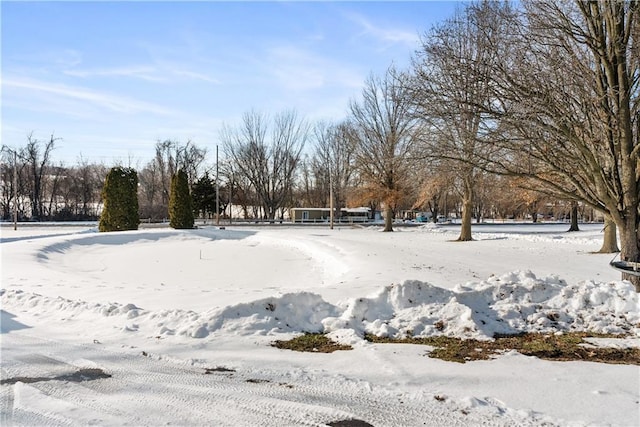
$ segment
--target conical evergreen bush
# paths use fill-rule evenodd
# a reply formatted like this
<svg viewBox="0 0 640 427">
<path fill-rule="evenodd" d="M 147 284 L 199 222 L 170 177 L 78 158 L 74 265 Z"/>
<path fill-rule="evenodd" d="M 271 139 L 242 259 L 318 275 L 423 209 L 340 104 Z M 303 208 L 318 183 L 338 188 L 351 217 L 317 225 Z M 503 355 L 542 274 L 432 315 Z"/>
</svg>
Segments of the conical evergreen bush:
<svg viewBox="0 0 640 427">
<path fill-rule="evenodd" d="M 133 230 L 138 229 L 139 220 L 138 207 L 138 198 L 137 194 L 138 186 L 138 178 L 137 173 L 133 168 L 113 167 L 106 177 L 102 192 L 103 208 L 99 223 L 99 231 L 104 232 L 112 231 Z"/>
<path fill-rule="evenodd" d="M 170 227 L 177 229 L 191 229 L 194 225 L 194 217 L 192 200 L 189 189 L 187 175 L 183 170 L 179 170 L 176 174 L 172 176 L 170 189 L 169 208 Z"/>
</svg>

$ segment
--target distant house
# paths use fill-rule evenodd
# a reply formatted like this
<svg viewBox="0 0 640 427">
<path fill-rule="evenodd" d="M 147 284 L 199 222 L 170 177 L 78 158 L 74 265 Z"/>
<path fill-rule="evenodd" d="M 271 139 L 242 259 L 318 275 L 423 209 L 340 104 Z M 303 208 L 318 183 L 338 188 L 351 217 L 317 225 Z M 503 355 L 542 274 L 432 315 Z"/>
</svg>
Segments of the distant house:
<svg viewBox="0 0 640 427">
<path fill-rule="evenodd" d="M 330 208 L 290 208 L 290 218 L 293 223 L 303 223 L 326 222 L 330 220 Z M 371 220 L 371 212 L 370 208 L 364 207 L 359 208 L 344 208 L 340 210 L 340 215 L 335 217 L 334 221 L 338 223 L 342 223 L 367 222 Z"/>
<path fill-rule="evenodd" d="M 327 208 L 290 208 L 290 218 L 292 222 L 323 222 L 328 221 L 330 214 L 330 210 Z"/>
</svg>

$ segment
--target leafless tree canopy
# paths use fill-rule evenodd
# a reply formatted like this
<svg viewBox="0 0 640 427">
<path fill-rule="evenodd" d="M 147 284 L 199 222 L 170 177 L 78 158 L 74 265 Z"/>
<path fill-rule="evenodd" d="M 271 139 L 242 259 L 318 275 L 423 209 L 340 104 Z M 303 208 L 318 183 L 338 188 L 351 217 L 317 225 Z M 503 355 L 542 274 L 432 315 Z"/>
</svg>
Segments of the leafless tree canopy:
<svg viewBox="0 0 640 427">
<path fill-rule="evenodd" d="M 50 163 L 51 152 L 54 148 L 56 139 L 52 135 L 42 148 L 42 143 L 31 134 L 27 137 L 28 141 L 26 147 L 22 151 L 21 156 L 24 160 L 28 168 L 31 179 L 28 181 L 29 189 L 29 197 L 32 211 L 31 218 L 40 219 L 44 217 L 44 211 L 43 188 L 45 182 L 43 178 Z"/>
<path fill-rule="evenodd" d="M 515 137 L 516 143 L 509 147 L 532 158 L 533 172 L 526 171 L 541 186 L 558 195 L 577 200 L 599 210 L 613 219 L 620 230 L 623 260 L 639 261 L 638 204 L 640 197 L 639 139 L 640 135 L 640 73 L 638 52 L 640 19 L 638 2 L 594 2 L 578 1 L 571 3 L 545 1 L 526 3 L 524 19 L 528 30 L 521 36 L 519 44 L 511 46 L 526 49 L 527 55 L 521 55 L 515 49 L 510 52 L 511 61 L 520 73 L 507 73 L 506 69 L 498 69 L 494 75 L 497 89 L 496 94 L 508 100 L 501 114 L 505 130 Z M 512 170 L 509 164 L 500 164 L 501 169 Z M 640 290 L 640 282 L 635 278 L 636 285 Z"/>
<path fill-rule="evenodd" d="M 207 153 L 205 148 L 200 147 L 191 141 L 184 143 L 171 140 L 157 141 L 155 148 L 155 156 L 138 174 L 140 188 L 139 193 L 139 206 L 141 218 L 148 218 L 152 220 L 162 220 L 168 218 L 168 212 L 171 177 L 181 169 L 186 172 L 189 185 L 193 184 L 203 172 L 201 169 Z"/>
<path fill-rule="evenodd" d="M 350 112 L 356 132 L 357 141 L 355 150 L 357 170 L 367 189 L 376 194 L 386 205 L 385 221 L 385 231 L 392 231 L 392 210 L 396 202 L 401 198 L 409 183 L 411 161 L 420 124 L 412 113 L 412 107 L 403 81 L 408 77 L 391 66 L 383 77 L 371 76 L 366 80 L 361 99 L 350 103 Z"/>
<path fill-rule="evenodd" d="M 0 171 L 2 186 L 0 190 L 0 203 L 2 218 L 9 219 L 15 210 L 18 219 L 45 220 L 96 220 L 100 207 L 100 193 L 106 172 L 103 166 L 90 163 L 80 157 L 76 166 L 53 165 L 53 153 L 57 139 L 52 136 L 45 142 L 34 137 L 32 133 L 27 136 L 26 146 L 16 148 L 2 147 L 2 165 Z"/>
<path fill-rule="evenodd" d="M 499 50 L 494 47 L 503 41 L 504 27 L 500 14 L 508 10 L 509 5 L 484 2 L 463 10 L 434 28 L 422 38 L 422 47 L 414 58 L 414 77 L 409 88 L 416 107 L 416 113 L 425 124 L 425 131 L 422 138 L 424 158 L 437 159 L 437 164 L 445 164 L 454 172 L 463 202 L 462 225 L 459 240 L 464 241 L 472 240 L 471 225 L 475 190 L 486 158 L 491 158 L 495 150 L 486 140 L 489 131 L 495 124 L 485 112 L 491 101 L 490 76 L 495 63 L 499 61 Z"/>
<path fill-rule="evenodd" d="M 437 96 L 435 111 L 423 110 L 426 116 L 432 115 L 430 128 L 448 132 L 450 140 L 464 140 L 467 135 L 474 149 L 451 150 L 445 138 L 446 151 L 439 156 L 492 172 L 519 176 L 531 186 L 554 196 L 579 202 L 602 212 L 616 223 L 621 234 L 623 259 L 637 261 L 640 254 L 638 229 L 640 112 L 639 107 L 639 3 L 634 1 L 586 1 L 562 2 L 543 0 L 523 2 L 523 10 L 514 10 L 508 4 L 493 2 L 474 3 L 465 9 L 464 17 L 478 17 L 466 42 L 472 45 L 470 49 L 455 49 L 462 44 L 451 44 L 439 64 L 456 64 L 452 67 L 436 67 L 429 58 L 439 58 L 440 51 L 427 44 L 424 48 L 425 62 L 415 77 L 426 89 L 421 99 L 432 101 L 425 94 Z M 444 122 L 447 116 L 457 118 L 458 127 Z M 457 76 L 459 84 L 438 85 L 433 90 L 433 82 L 451 83 Z M 448 40 L 436 31 L 437 40 Z M 478 126 L 468 117 L 476 117 Z M 460 126 L 466 133 L 458 132 Z"/>
<path fill-rule="evenodd" d="M 277 213 L 287 206 L 291 199 L 294 181 L 301 157 L 301 153 L 309 134 L 309 128 L 306 122 L 298 117 L 297 113 L 291 111 L 278 114 L 270 121 L 268 117 L 255 111 L 244 113 L 242 124 L 235 128 L 227 126 L 223 131 L 221 137 L 226 155 L 232 163 L 237 175 L 246 178 L 250 183 L 255 191 L 262 205 L 264 217 L 270 219 L 275 219 Z"/>
<path fill-rule="evenodd" d="M 312 180 L 320 191 L 318 204 L 322 206 L 329 206 L 330 187 L 333 186 L 334 208 L 338 214 L 342 207 L 346 207 L 347 199 L 347 194 L 353 182 L 355 159 L 355 132 L 351 123 L 345 121 L 338 124 L 329 124 L 325 122 L 318 122 L 313 129 L 313 139 L 315 143 L 315 150 L 309 163 L 307 172 L 308 176 L 307 181 Z"/>
</svg>

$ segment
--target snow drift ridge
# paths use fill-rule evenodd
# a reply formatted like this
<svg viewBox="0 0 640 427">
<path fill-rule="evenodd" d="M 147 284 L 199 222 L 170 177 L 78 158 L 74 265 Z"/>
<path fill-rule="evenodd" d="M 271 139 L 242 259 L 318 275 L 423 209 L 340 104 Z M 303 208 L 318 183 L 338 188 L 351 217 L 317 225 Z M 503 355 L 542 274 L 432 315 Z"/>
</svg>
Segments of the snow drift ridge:
<svg viewBox="0 0 640 427">
<path fill-rule="evenodd" d="M 492 339 L 495 334 L 512 334 L 524 332 L 586 331 L 606 333 L 640 333 L 640 304 L 633 285 L 624 281 L 605 283 L 586 281 L 570 286 L 556 276 L 538 280 L 532 272 L 513 272 L 477 283 L 471 283 L 448 290 L 421 281 L 406 281 L 402 284 L 386 286 L 370 297 L 354 298 L 336 306 L 327 302 L 319 295 L 307 292 L 291 293 L 211 310 L 203 313 L 180 310 L 147 311 L 132 304 L 123 305 L 116 303 L 94 304 L 14 291 L 1 291 L 4 307 L 20 306 L 37 308 L 41 316 L 87 319 L 118 319 L 124 323 L 121 330 L 127 332 L 142 332 L 155 336 L 181 335 L 186 337 L 203 338 L 219 330 L 241 335 L 270 334 L 281 332 L 334 332 L 347 329 L 361 338 L 365 333 L 391 337 L 444 335 L 463 338 Z"/>
</svg>

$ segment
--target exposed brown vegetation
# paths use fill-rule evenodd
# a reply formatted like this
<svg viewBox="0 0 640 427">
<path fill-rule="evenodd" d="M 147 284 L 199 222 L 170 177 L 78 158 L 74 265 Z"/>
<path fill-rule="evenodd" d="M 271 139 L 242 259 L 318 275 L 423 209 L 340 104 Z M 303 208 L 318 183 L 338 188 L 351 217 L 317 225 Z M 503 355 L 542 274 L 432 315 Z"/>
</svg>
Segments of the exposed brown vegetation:
<svg viewBox="0 0 640 427">
<path fill-rule="evenodd" d="M 326 335 L 315 333 L 308 333 L 284 342 L 280 340 L 273 342 L 273 346 L 281 349 L 285 349 L 303 352 L 307 352 L 330 353 L 339 350 L 351 350 L 352 346 L 338 344 L 329 339 Z"/>
<path fill-rule="evenodd" d="M 615 364 L 629 364 L 640 365 L 640 348 L 610 348 L 596 347 L 584 342 L 583 338 L 590 337 L 604 338 L 619 337 L 615 335 L 608 335 L 580 332 L 578 333 L 548 334 L 530 333 L 506 336 L 498 336 L 492 341 L 483 341 L 471 339 L 465 340 L 449 337 L 440 336 L 434 337 L 397 339 L 377 337 L 372 335 L 366 335 L 365 339 L 374 343 L 400 343 L 428 345 L 436 348 L 429 352 L 429 357 L 462 363 L 477 360 L 487 360 L 507 351 L 514 350 L 524 355 L 537 357 L 542 359 L 558 361 L 574 361 L 579 360 Z"/>
</svg>

